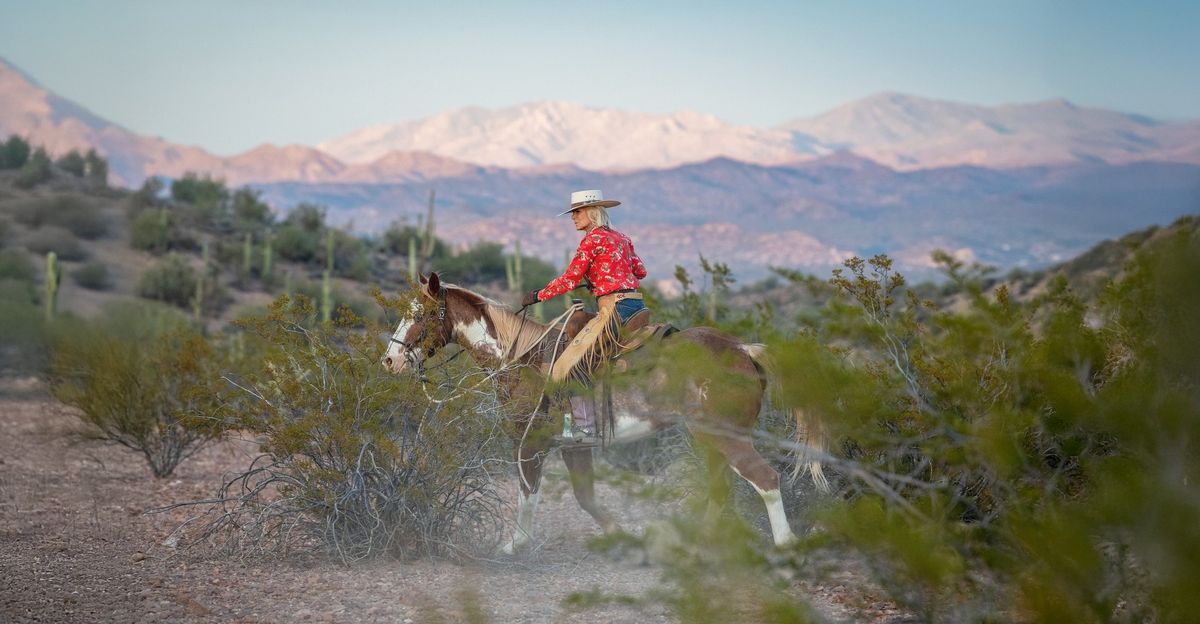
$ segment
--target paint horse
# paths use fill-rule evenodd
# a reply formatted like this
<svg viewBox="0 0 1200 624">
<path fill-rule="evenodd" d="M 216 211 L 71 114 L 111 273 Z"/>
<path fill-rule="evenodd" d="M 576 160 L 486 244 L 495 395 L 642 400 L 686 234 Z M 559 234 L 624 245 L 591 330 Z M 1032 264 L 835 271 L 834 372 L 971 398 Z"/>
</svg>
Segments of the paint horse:
<svg viewBox="0 0 1200 624">
<path fill-rule="evenodd" d="M 618 374 L 612 384 L 613 442 L 622 442 L 642 437 L 682 421 L 705 450 L 711 475 L 708 508 L 710 519 L 720 512 L 728 495 L 723 466 L 728 466 L 755 488 L 766 505 L 775 544 L 784 545 L 794 540 L 781 498 L 779 473 L 766 462 L 751 443 L 750 432 L 757 422 L 766 387 L 761 345 L 748 345 L 712 328 L 698 327 L 678 331 L 662 341 L 663 350 L 644 349 L 628 355 L 632 359 L 642 353 L 641 361 L 631 361 L 628 375 L 636 374 L 638 383 L 621 383 Z M 517 463 L 521 478 L 514 534 L 502 551 L 512 554 L 529 543 L 544 459 L 551 446 L 550 435 L 528 435 L 535 420 L 550 425 L 542 361 L 553 348 L 529 348 L 531 342 L 553 341 L 559 334 L 547 326 L 515 314 L 502 305 L 463 288 L 441 283 L 436 272 L 421 278 L 421 290 L 427 305 L 414 302 L 413 311 L 397 326 L 381 364 L 397 375 L 410 368 L 420 375 L 424 360 L 449 343 L 459 343 L 484 368 L 497 373 L 500 404 L 508 407 L 517 444 Z M 613 516 L 595 500 L 591 449 L 571 449 L 568 443 L 561 448 L 577 501 L 608 534 L 620 530 Z M 704 363 L 697 368 L 662 363 L 667 342 L 687 359 Z M 803 464 L 820 490 L 829 487 L 817 460 Z M 822 445 L 810 434 L 809 447 L 820 450 Z M 509 356 L 513 353 L 522 354 L 513 362 Z"/>
</svg>

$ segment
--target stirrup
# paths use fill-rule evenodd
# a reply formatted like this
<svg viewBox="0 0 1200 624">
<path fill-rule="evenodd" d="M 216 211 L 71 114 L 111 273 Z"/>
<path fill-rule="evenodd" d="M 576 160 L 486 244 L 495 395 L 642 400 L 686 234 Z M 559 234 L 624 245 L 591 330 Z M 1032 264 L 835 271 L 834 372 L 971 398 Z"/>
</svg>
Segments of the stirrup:
<svg viewBox="0 0 1200 624">
<path fill-rule="evenodd" d="M 564 448 L 571 448 L 578 449 L 589 448 L 600 446 L 600 439 L 591 431 L 587 428 L 579 426 L 574 426 L 569 433 L 565 431 L 561 435 L 554 436 L 553 440 L 560 446 Z"/>
</svg>

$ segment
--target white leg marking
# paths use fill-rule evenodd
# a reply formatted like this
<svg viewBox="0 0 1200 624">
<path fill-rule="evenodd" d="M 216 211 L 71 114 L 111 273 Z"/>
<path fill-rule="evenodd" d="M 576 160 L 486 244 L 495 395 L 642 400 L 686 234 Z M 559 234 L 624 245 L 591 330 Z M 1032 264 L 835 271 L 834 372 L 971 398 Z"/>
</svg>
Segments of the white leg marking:
<svg viewBox="0 0 1200 624">
<path fill-rule="evenodd" d="M 531 541 L 534 513 L 540 499 L 540 491 L 534 493 L 527 498 L 522 490 L 518 494 L 517 517 L 517 526 L 510 541 L 501 548 L 503 554 L 514 554 Z"/>
<path fill-rule="evenodd" d="M 779 489 L 763 490 L 747 478 L 746 481 L 752 485 L 762 498 L 766 507 L 773 535 L 774 543 L 778 546 L 784 546 L 793 542 L 797 539 L 789 525 L 781 494 Z M 730 466 L 735 472 L 744 479 L 745 478 L 736 467 Z"/>
</svg>

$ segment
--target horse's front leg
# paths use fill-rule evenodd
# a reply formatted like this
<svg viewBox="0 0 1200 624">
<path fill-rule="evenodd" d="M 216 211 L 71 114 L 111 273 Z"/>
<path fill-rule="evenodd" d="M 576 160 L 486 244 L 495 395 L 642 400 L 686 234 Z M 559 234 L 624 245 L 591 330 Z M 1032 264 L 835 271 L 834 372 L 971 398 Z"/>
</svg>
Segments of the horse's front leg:
<svg viewBox="0 0 1200 624">
<path fill-rule="evenodd" d="M 527 442 L 517 444 L 517 460 L 520 483 L 516 513 L 516 525 L 512 538 L 500 549 L 503 554 L 515 554 L 528 545 L 531 540 L 534 513 L 540 497 L 540 484 L 546 449 L 544 445 L 531 445 Z"/>
<path fill-rule="evenodd" d="M 613 534 L 621 529 L 612 515 L 603 507 L 596 502 L 594 490 L 593 456 L 590 448 L 569 450 L 565 447 L 562 451 L 562 456 L 568 470 L 568 474 L 575 497 L 580 506 L 592 516 L 606 534 Z"/>
</svg>

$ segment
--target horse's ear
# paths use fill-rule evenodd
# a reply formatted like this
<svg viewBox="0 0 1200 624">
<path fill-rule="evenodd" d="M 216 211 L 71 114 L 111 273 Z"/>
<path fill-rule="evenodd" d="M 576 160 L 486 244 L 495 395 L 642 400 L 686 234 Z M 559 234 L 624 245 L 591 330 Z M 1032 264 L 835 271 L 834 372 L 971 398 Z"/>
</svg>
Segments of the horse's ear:
<svg viewBox="0 0 1200 624">
<path fill-rule="evenodd" d="M 436 299 L 439 295 L 441 288 L 439 275 L 435 272 L 431 272 L 429 276 L 426 288 L 430 296 Z"/>
<path fill-rule="evenodd" d="M 427 284 L 427 280 L 423 273 L 418 273 L 418 276 L 419 282 L 422 286 L 426 284 Z"/>
</svg>

